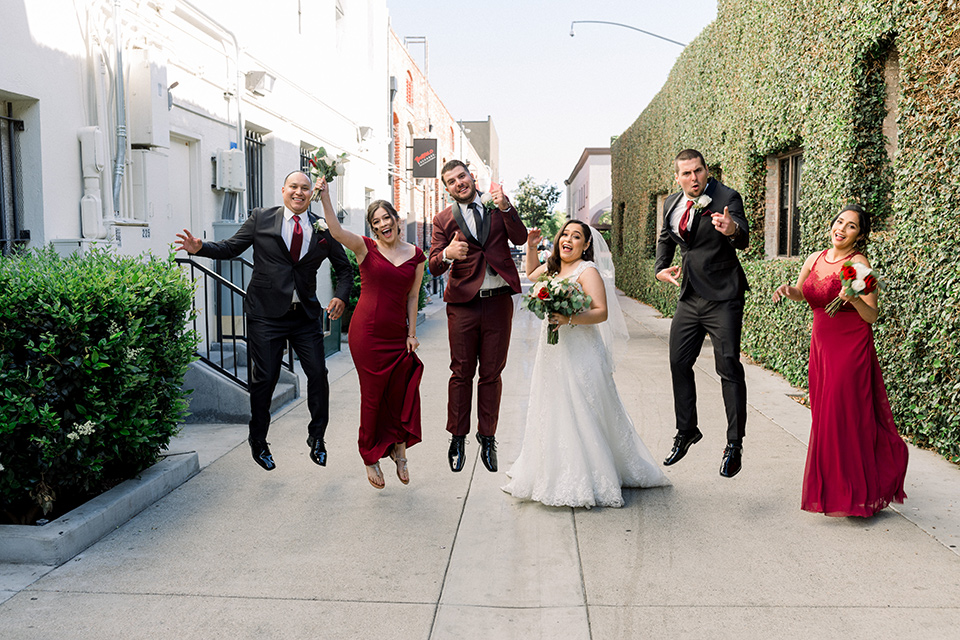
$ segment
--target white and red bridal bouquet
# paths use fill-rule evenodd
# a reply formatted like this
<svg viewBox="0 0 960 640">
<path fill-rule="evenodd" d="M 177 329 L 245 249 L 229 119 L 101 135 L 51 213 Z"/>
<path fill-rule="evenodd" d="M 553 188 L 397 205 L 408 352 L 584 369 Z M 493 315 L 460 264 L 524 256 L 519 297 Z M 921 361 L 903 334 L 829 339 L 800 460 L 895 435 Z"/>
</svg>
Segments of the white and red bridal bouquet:
<svg viewBox="0 0 960 640">
<path fill-rule="evenodd" d="M 321 176 L 325 178 L 328 183 L 333 181 L 336 176 L 340 176 L 344 174 L 344 169 L 343 165 L 346 161 L 347 153 L 342 153 L 336 156 L 329 156 L 324 147 L 321 147 L 308 157 L 309 169 L 311 178 L 314 182 Z M 311 200 L 315 202 L 320 200 L 320 191 L 315 189 Z"/>
<path fill-rule="evenodd" d="M 521 306 L 532 312 L 539 318 L 544 319 L 552 313 L 558 313 L 569 316 L 574 315 L 588 309 L 591 303 L 591 297 L 585 293 L 578 282 L 565 279 L 555 279 L 545 272 L 538 279 L 531 288 L 521 299 Z M 559 339 L 558 324 L 548 324 L 547 343 L 553 345 L 558 344 Z"/>
<path fill-rule="evenodd" d="M 864 263 L 847 260 L 842 266 L 840 271 L 841 285 L 841 293 L 849 297 L 857 297 L 871 293 L 877 289 L 879 283 L 871 268 Z M 845 301 L 839 296 L 826 306 L 825 310 L 829 316 L 833 317 Z"/>
</svg>

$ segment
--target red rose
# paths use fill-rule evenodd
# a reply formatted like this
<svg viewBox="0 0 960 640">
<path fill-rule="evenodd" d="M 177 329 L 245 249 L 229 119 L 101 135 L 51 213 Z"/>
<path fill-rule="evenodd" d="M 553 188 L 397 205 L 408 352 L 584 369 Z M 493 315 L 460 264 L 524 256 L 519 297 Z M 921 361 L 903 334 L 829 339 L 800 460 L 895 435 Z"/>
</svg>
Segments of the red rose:
<svg viewBox="0 0 960 640">
<path fill-rule="evenodd" d="M 544 288 L 541 288 L 537 295 L 537 297 L 541 300 L 545 300 L 549 298 L 549 293 L 546 287 L 542 287 Z"/>
<path fill-rule="evenodd" d="M 841 275 L 844 280 L 856 280 L 856 271 L 854 267 L 850 265 L 844 265 L 841 269 Z"/>
<path fill-rule="evenodd" d="M 865 295 L 871 293 L 876 290 L 878 283 L 876 278 L 872 275 L 867 275 L 864 279 L 865 284 L 865 288 L 861 293 L 861 295 Z"/>
</svg>

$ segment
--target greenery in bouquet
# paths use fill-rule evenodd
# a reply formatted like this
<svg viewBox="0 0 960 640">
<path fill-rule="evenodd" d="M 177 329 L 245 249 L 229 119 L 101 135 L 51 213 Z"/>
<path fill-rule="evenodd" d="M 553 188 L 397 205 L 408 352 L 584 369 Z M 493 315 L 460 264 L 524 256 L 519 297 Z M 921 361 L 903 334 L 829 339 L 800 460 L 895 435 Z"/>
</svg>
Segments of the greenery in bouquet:
<svg viewBox="0 0 960 640">
<path fill-rule="evenodd" d="M 585 293 L 578 282 L 567 279 L 556 279 L 547 273 L 543 273 L 521 300 L 521 306 L 532 312 L 539 318 L 543 319 L 554 313 L 570 316 L 589 309 L 591 302 L 591 297 Z M 559 338 L 559 326 L 555 324 L 548 324 L 547 343 L 553 345 L 558 344 Z"/>
<path fill-rule="evenodd" d="M 321 177 L 324 177 L 328 183 L 333 181 L 338 175 L 343 175 L 347 154 L 343 153 L 335 156 L 328 155 L 324 147 L 320 147 L 312 154 L 308 158 L 310 177 L 314 182 Z M 320 191 L 314 190 L 312 201 L 319 201 L 320 197 Z"/>
</svg>

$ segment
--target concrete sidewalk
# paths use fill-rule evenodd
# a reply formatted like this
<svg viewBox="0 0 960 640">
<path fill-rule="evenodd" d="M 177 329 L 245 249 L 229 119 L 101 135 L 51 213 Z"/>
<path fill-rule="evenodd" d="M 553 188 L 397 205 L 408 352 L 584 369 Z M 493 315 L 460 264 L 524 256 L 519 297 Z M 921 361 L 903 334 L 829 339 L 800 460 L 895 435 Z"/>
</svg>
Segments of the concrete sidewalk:
<svg viewBox="0 0 960 640">
<path fill-rule="evenodd" d="M 796 391 L 775 375 L 748 365 L 749 412 L 743 471 L 733 480 L 718 476 L 725 428 L 719 385 L 709 346 L 697 366 L 702 439 L 679 465 L 665 469 L 673 484 L 665 488 L 626 491 L 623 509 L 572 510 L 519 502 L 499 490 L 522 439 L 538 321 L 528 312 L 516 313 L 498 434 L 501 473 L 491 475 L 476 461 L 477 442 L 468 444 L 470 462 L 461 474 L 450 473 L 446 461 L 445 410 L 449 360 L 443 304 L 433 304 L 419 332 L 426 371 L 422 386 L 424 441 L 409 450 L 411 485 L 401 486 L 388 460 L 383 466 L 388 486 L 381 492 L 370 487 L 356 449 L 359 388 L 347 354 L 330 359 L 332 423 L 326 438 L 331 461 L 321 470 L 306 456 L 307 405 L 301 400 L 276 417 L 269 438 L 279 469 L 267 474 L 251 461 L 243 425 L 190 425 L 173 447 L 199 451 L 202 473 L 60 568 L 0 566 L 0 580 L 9 598 L 0 605 L 0 635 L 4 638 L 197 638 L 593 639 L 672 638 L 955 638 L 960 620 L 960 508 L 960 471 L 937 456 L 911 447 L 906 503 L 870 519 L 828 518 L 798 510 L 810 412 L 787 396 Z M 660 460 L 670 451 L 674 428 L 666 342 L 670 322 L 643 305 L 621 297 L 632 336 L 616 372 L 617 386 L 647 445 Z"/>
</svg>

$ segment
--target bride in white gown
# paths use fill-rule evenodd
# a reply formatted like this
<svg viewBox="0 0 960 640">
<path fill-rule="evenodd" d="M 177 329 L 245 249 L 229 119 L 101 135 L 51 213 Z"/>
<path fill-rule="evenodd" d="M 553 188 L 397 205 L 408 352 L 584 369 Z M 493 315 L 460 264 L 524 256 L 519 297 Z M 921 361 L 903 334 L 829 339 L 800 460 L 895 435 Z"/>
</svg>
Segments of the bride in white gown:
<svg viewBox="0 0 960 640">
<path fill-rule="evenodd" d="M 622 507 L 622 487 L 653 487 L 670 484 L 640 438 L 620 398 L 613 379 L 612 340 L 627 337 L 626 325 L 614 293 L 611 257 L 602 236 L 586 224 L 572 219 L 561 229 L 548 262 L 540 266 L 536 248 L 541 236 L 536 228 L 528 233 L 526 268 L 528 278 L 533 281 L 546 271 L 556 278 L 576 280 L 592 299 L 590 309 L 574 316 L 553 315 L 543 321 L 532 375 L 530 399 L 522 450 L 508 474 L 511 480 L 503 489 L 517 498 L 538 501 L 549 506 L 591 507 L 595 506 Z M 559 344 L 546 344 L 547 322 L 559 324 Z M 592 261 L 595 251 L 602 266 Z"/>
</svg>

